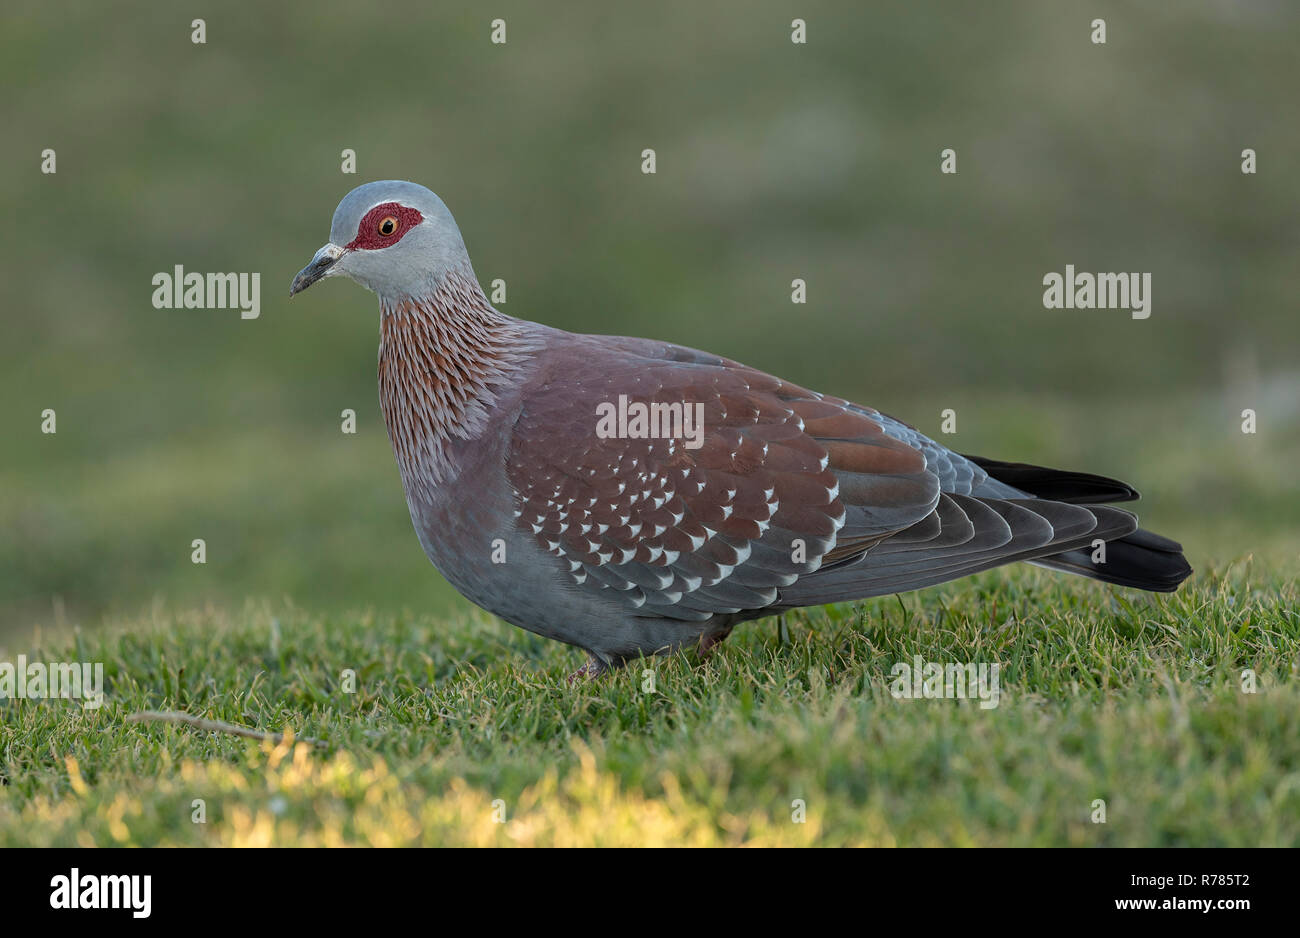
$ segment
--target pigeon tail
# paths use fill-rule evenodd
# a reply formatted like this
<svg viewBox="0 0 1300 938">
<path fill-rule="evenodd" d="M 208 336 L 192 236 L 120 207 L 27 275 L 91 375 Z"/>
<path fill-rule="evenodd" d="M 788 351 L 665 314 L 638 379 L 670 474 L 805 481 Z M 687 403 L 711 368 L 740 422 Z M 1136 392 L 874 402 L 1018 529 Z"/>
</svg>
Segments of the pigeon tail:
<svg viewBox="0 0 1300 938">
<path fill-rule="evenodd" d="M 1139 529 L 1130 535 L 1104 544 L 1104 554 L 1084 548 L 1064 552 L 1034 561 L 1038 565 L 1055 570 L 1076 574 L 1112 584 L 1156 592 L 1173 592 L 1193 571 L 1183 554 L 1180 544 L 1144 529 Z M 1094 555 L 1104 559 L 1094 563 Z"/>
<path fill-rule="evenodd" d="M 1172 592 L 1193 572 L 1179 543 L 1144 529 L 1139 529 L 1123 537 L 1106 542 L 1104 548 L 1077 548 L 1031 561 L 1039 566 L 1083 576 L 1117 585 L 1158 592 Z M 1133 487 L 1121 481 L 1091 474 L 967 456 L 994 479 L 1042 498 L 1074 504 L 1089 504 L 1138 500 L 1139 494 Z"/>
</svg>

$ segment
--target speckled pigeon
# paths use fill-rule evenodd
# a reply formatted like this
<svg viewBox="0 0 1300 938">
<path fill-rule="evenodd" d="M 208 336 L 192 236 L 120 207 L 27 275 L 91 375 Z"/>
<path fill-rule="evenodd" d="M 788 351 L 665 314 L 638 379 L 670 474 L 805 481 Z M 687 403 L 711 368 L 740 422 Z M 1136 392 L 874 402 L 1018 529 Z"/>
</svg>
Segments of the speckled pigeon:
<svg viewBox="0 0 1300 938">
<path fill-rule="evenodd" d="M 1134 488 L 1110 478 L 956 454 L 903 422 L 867 407 L 811 391 L 717 355 L 648 339 L 574 334 L 508 316 L 493 308 L 480 288 L 457 225 L 438 195 L 410 181 L 380 181 L 362 185 L 343 197 L 333 216 L 330 240 L 292 281 L 290 296 L 326 277 L 344 275 L 378 294 L 381 316 L 378 373 L 381 405 L 417 537 L 433 564 L 466 598 L 519 627 L 586 649 L 588 677 L 637 657 L 694 645 L 708 650 L 741 622 L 793 609 L 917 589 L 1019 560 L 1145 590 L 1172 591 L 1191 571 L 1177 543 L 1139 528 L 1134 514 L 1100 504 L 1136 499 Z M 684 422 L 700 414 L 693 440 Z M 599 427 L 617 407 L 619 419 Z"/>
</svg>

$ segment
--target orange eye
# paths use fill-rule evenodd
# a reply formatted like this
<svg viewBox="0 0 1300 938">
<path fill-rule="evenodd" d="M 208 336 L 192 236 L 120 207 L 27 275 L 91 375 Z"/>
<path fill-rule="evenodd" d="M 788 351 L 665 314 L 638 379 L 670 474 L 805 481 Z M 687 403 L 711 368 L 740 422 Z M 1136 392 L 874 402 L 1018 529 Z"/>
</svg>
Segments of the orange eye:
<svg viewBox="0 0 1300 938">
<path fill-rule="evenodd" d="M 386 237 L 392 235 L 398 229 L 398 221 L 396 217 L 392 216 L 387 216 L 379 222 L 378 229 L 379 234 Z"/>
</svg>

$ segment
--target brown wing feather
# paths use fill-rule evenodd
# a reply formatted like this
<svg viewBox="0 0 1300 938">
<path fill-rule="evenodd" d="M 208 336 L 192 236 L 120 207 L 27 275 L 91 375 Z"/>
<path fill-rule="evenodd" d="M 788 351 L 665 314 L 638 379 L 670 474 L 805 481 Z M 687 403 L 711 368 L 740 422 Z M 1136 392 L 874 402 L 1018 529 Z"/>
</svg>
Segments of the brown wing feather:
<svg viewBox="0 0 1300 938">
<path fill-rule="evenodd" d="M 517 500 L 518 520 L 581 587 L 607 591 L 641 614 L 703 620 L 713 615 L 762 609 L 777 602 L 779 590 L 831 560 L 859 554 L 889 534 L 907 528 L 931 514 L 938 500 L 938 485 L 920 451 L 885 434 L 877 422 L 830 399 L 723 359 L 690 360 L 685 349 L 670 360 L 628 356 L 570 364 L 581 375 L 531 390 L 515 427 L 507 460 L 507 474 Z M 682 439 L 603 438 L 597 435 L 597 405 L 618 402 L 621 394 L 631 403 L 703 405 L 703 446 L 690 450 Z"/>
</svg>

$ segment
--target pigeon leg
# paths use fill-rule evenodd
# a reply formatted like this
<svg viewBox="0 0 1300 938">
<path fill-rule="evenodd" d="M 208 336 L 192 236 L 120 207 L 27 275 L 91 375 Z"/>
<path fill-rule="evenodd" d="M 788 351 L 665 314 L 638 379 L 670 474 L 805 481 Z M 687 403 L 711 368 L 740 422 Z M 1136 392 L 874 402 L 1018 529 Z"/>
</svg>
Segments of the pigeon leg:
<svg viewBox="0 0 1300 938">
<path fill-rule="evenodd" d="M 702 636 L 699 641 L 698 648 L 698 653 L 701 659 L 708 657 L 715 648 L 730 635 L 731 629 L 727 628 L 725 631 L 715 632 Z"/>
<path fill-rule="evenodd" d="M 589 657 L 587 663 L 569 675 L 567 679 L 569 684 L 573 684 L 580 679 L 589 681 L 598 678 L 608 670 L 608 666 L 600 659 L 594 655 L 588 653 Z"/>
</svg>

